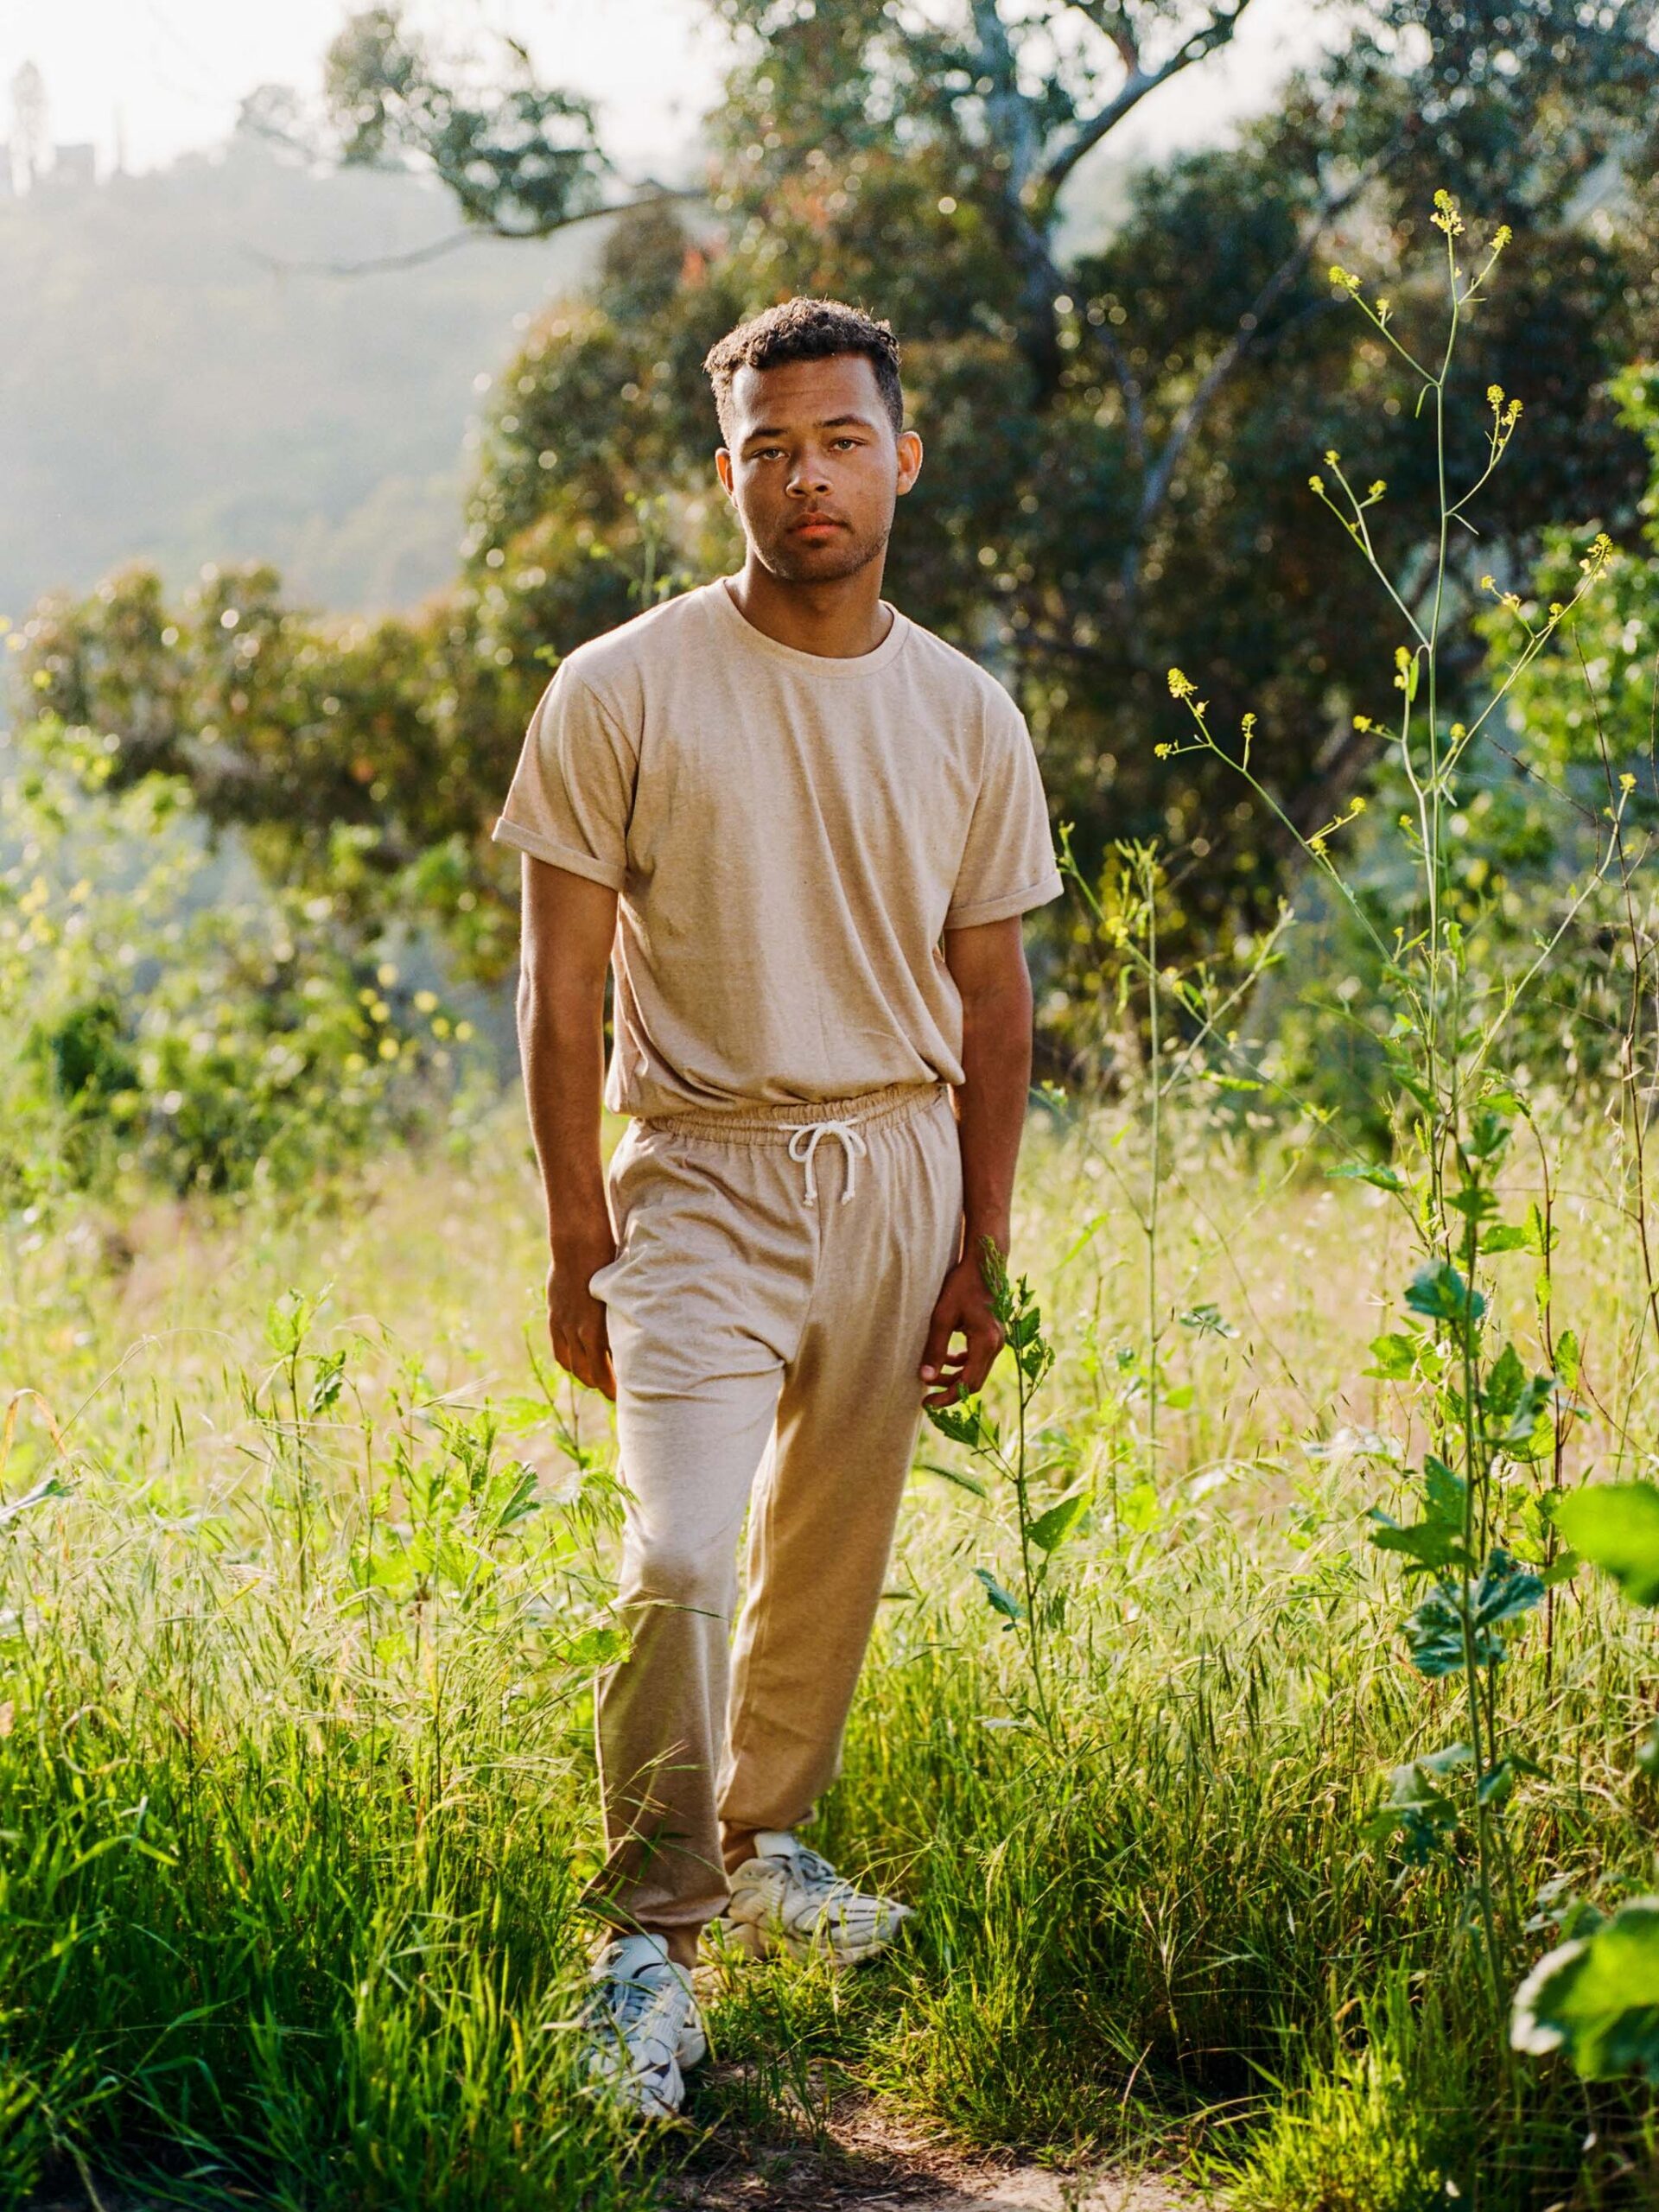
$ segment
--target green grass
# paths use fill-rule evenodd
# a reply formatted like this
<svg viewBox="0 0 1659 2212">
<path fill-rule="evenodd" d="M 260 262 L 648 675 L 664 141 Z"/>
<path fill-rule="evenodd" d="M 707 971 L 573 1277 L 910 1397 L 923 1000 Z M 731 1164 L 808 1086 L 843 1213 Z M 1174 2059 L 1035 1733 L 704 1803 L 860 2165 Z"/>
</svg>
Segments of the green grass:
<svg viewBox="0 0 1659 2212">
<path fill-rule="evenodd" d="M 462 1152 L 394 1156 L 306 1205 L 66 1207 L 7 1230 L 0 1402 L 22 1389 L 4 1482 L 0 1635 L 0 2203 L 81 2160 L 206 2205 L 236 2187 L 283 2207 L 645 2206 L 698 2129 L 821 2134 L 829 2087 L 846 2077 L 957 2140 L 1070 2155 L 1145 2149 L 1228 2178 L 1241 2212 L 1414 2212 L 1419 2202 L 1611 2203 L 1654 2165 L 1643 2101 L 1498 2055 L 1452 1865 L 1404 1869 L 1363 1832 L 1386 1769 L 1446 1739 L 1451 1698 L 1402 1664 L 1397 1580 L 1365 1541 L 1367 1510 L 1396 1486 L 1363 1440 L 1389 1430 L 1409 1449 L 1403 1405 L 1362 1372 L 1402 1249 L 1380 1194 L 1252 1164 L 1202 1131 L 1178 1151 L 1166 1210 L 1171 1311 L 1215 1303 L 1238 1335 L 1172 1325 L 1160 1462 L 1148 1470 L 1134 1367 L 1141 1255 L 1113 1196 L 1116 1128 L 1033 1134 L 1019 1236 L 1061 1352 L 1041 1406 L 1056 1490 L 1088 1484 L 1095 1506 L 1059 1570 L 1055 1742 L 1032 1724 L 1017 1638 L 1001 1632 L 971 1569 L 1009 1566 L 1006 1512 L 921 1471 L 822 1842 L 919 1904 L 913 1936 L 893 1960 L 850 1981 L 780 1967 L 732 1978 L 713 2008 L 719 2078 L 693 2098 L 690 2131 L 645 2150 L 576 2087 L 568 2024 L 588 1933 L 575 1899 L 595 1848 L 587 1726 L 616 1507 L 604 1409 L 537 1395 L 538 1205 L 516 1118 L 508 1111 Z M 1648 1885 L 1659 1820 L 1630 1754 L 1651 1700 L 1647 1630 L 1583 1580 L 1513 1662 L 1510 1694 L 1541 1761 L 1509 1821 L 1522 1901 L 1563 1874 L 1588 1894 Z M 1624 1427 L 1586 1424 L 1581 1465 L 1638 1458 L 1650 1441 L 1626 1242 L 1585 1154 L 1559 1282 Z"/>
</svg>

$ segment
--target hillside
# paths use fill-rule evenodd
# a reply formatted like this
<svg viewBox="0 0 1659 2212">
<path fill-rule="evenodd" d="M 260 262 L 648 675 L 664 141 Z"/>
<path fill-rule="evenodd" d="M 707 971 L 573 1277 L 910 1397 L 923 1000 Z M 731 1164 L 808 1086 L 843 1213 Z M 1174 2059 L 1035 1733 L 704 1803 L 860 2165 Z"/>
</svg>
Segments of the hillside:
<svg viewBox="0 0 1659 2212">
<path fill-rule="evenodd" d="M 164 171 L 0 200 L 0 289 L 10 339 L 0 362 L 0 612 L 16 617 L 45 588 L 85 588 L 120 563 L 153 560 L 176 582 L 209 559 L 271 558 L 298 599 L 344 609 L 373 609 L 413 602 L 452 572 L 474 377 L 502 360 L 513 343 L 513 319 L 578 277 L 596 241 L 591 230 L 537 245 L 477 240 L 422 265 L 344 277 L 268 263 L 359 259 L 406 251 L 454 227 L 447 199 L 414 177 L 312 173 L 241 134 L 217 156 L 187 159 Z"/>
</svg>

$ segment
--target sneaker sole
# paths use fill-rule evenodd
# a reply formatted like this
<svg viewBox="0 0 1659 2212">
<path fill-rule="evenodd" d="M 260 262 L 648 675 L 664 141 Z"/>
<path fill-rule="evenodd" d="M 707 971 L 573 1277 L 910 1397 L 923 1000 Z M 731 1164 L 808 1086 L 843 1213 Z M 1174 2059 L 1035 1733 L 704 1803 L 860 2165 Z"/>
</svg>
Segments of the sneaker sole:
<svg viewBox="0 0 1659 2212">
<path fill-rule="evenodd" d="M 778 1924 L 743 1921 L 724 1916 L 711 1925 L 719 1931 L 719 1941 L 757 1961 L 782 1953 L 798 1961 L 826 1955 L 837 1965 L 850 1967 L 864 1963 L 889 1947 L 911 1916 L 911 1908 L 895 1908 L 888 1924 L 862 1946 L 846 1945 L 823 1931 L 804 1936 Z"/>
</svg>

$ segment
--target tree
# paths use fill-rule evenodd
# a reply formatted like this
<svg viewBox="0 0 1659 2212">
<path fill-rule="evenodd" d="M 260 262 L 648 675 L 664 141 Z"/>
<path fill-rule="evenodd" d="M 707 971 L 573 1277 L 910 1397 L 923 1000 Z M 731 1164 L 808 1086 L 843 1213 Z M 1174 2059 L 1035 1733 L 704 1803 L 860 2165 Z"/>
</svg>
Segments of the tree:
<svg viewBox="0 0 1659 2212">
<path fill-rule="evenodd" d="M 551 661 L 675 579 L 703 575 L 735 550 L 709 467 L 715 428 L 698 365 L 707 345 L 741 315 L 791 291 L 830 290 L 894 312 L 928 462 L 894 533 L 892 588 L 909 611 L 992 664 L 1020 697 L 1085 858 L 1123 836 L 1157 838 L 1169 857 L 1166 943 L 1255 926 L 1280 895 L 1292 857 L 1213 761 L 1156 759 L 1171 724 L 1164 672 L 1175 661 L 1200 676 L 1217 727 L 1258 714 L 1257 760 L 1294 822 L 1311 827 L 1371 771 L 1374 740 L 1354 720 L 1377 709 L 1350 674 L 1389 663 L 1390 616 L 1332 556 L 1332 525 L 1305 484 L 1324 447 L 1340 446 L 1390 487 L 1376 523 L 1386 556 L 1421 585 L 1409 515 L 1428 461 L 1413 420 L 1416 395 L 1386 354 L 1334 319 L 1324 266 L 1351 238 L 1371 270 L 1398 264 L 1401 327 L 1425 311 L 1408 273 L 1438 185 L 1522 230 L 1513 268 L 1461 356 L 1475 404 L 1456 411 L 1476 442 L 1488 381 L 1524 397 L 1529 467 L 1503 485 L 1453 582 L 1523 575 L 1555 517 L 1629 518 L 1645 482 L 1641 445 L 1604 392 L 1609 377 L 1659 333 L 1643 182 L 1651 124 L 1653 0 L 1618 0 L 1590 16 L 1560 0 L 1446 10 L 1390 0 L 1230 146 L 1187 154 L 1139 175 L 1105 244 L 1065 255 L 1060 219 L 1111 134 L 1154 83 L 1202 63 L 1232 35 L 1241 12 L 1094 0 L 962 0 L 924 13 L 889 0 L 719 0 L 741 55 L 714 127 L 713 228 L 659 200 L 615 219 L 595 283 L 536 321 L 491 398 L 461 580 L 442 616 L 439 718 L 455 716 L 448 780 L 469 852 L 500 790 L 499 767 Z M 457 105 L 504 140 L 533 125 L 536 111 L 401 93 L 395 132 L 365 86 L 391 73 L 391 17 L 337 46 L 330 79 L 336 113 L 365 116 L 364 157 L 433 159 Z M 580 197 L 568 171 L 536 213 L 507 159 L 480 165 L 467 220 L 564 221 Z M 1050 944 L 1051 978 L 1088 989 L 1090 955 L 1062 939 Z M 569 115 L 549 106 L 549 149 L 569 143 Z M 1449 680 L 1479 685 L 1475 654 Z M 302 810 L 326 783 L 283 795 Z"/>
</svg>

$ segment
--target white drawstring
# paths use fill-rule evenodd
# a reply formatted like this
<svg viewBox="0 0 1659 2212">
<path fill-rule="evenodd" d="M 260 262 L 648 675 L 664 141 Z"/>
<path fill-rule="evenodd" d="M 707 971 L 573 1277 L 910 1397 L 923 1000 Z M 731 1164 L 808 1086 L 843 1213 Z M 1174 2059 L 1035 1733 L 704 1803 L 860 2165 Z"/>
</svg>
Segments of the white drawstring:
<svg viewBox="0 0 1659 2212">
<path fill-rule="evenodd" d="M 846 1179 L 841 1203 L 848 1203 L 855 1193 L 855 1158 L 868 1156 L 868 1147 L 855 1124 L 844 1120 L 829 1119 L 811 1124 L 782 1125 L 792 1131 L 788 1149 L 790 1160 L 804 1165 L 804 1202 L 807 1206 L 816 1206 L 817 1196 L 814 1157 L 819 1143 L 825 1136 L 835 1136 L 842 1143 L 846 1166 Z"/>
</svg>

